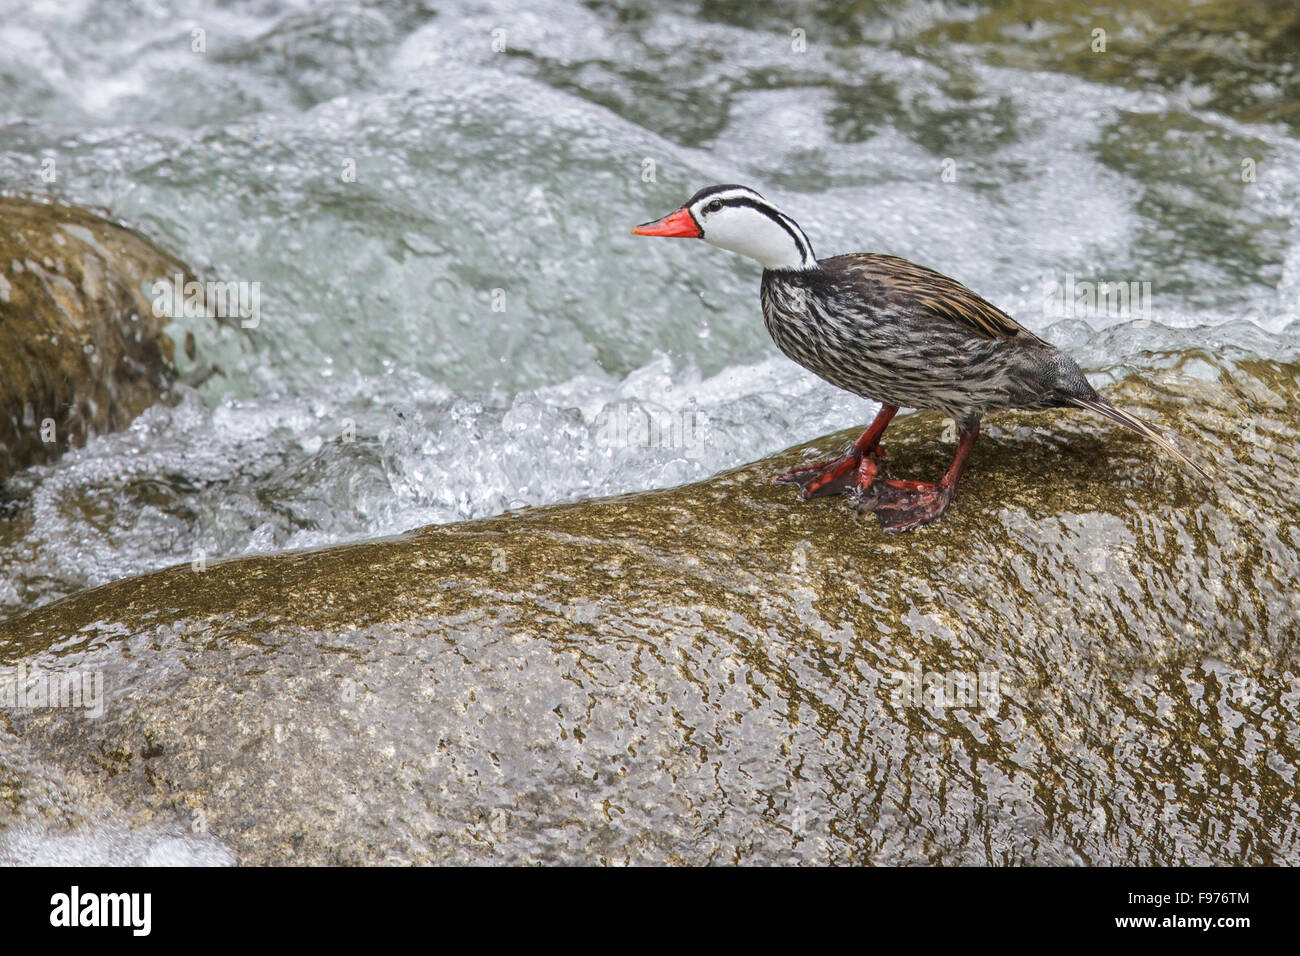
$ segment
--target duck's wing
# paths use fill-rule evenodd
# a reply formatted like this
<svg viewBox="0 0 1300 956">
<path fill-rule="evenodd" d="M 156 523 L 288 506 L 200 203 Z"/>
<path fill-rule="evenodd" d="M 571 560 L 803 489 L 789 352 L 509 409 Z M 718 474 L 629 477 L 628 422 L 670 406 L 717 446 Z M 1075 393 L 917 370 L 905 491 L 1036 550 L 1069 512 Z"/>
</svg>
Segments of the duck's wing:
<svg viewBox="0 0 1300 956">
<path fill-rule="evenodd" d="M 865 297 L 909 315 L 925 315 L 952 322 L 983 338 L 1037 338 L 1008 315 L 957 281 L 933 270 L 896 256 L 862 253 L 835 257 L 821 261 L 822 267 L 840 275 L 843 283 L 857 287 Z"/>
</svg>

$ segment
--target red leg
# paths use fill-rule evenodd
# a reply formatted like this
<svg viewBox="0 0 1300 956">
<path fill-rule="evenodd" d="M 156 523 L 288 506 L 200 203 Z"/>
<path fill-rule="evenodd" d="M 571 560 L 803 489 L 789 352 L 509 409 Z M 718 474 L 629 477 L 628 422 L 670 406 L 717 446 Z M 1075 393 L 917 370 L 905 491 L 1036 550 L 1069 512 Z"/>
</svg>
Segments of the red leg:
<svg viewBox="0 0 1300 956">
<path fill-rule="evenodd" d="M 857 498 L 855 506 L 875 512 L 883 529 L 895 532 L 909 531 L 935 520 L 945 513 L 954 497 L 957 484 L 979 434 L 979 420 L 962 430 L 954 460 L 938 484 L 901 480 L 883 480 L 875 482 L 866 493 Z"/>
<path fill-rule="evenodd" d="M 874 479 L 877 468 L 871 456 L 884 457 L 884 451 L 879 446 L 879 439 L 898 410 L 898 406 L 882 405 L 877 417 L 843 457 L 824 461 L 775 477 L 773 482 L 800 486 L 800 496 L 805 499 L 844 492 L 851 487 L 859 493 L 865 493 Z"/>
</svg>

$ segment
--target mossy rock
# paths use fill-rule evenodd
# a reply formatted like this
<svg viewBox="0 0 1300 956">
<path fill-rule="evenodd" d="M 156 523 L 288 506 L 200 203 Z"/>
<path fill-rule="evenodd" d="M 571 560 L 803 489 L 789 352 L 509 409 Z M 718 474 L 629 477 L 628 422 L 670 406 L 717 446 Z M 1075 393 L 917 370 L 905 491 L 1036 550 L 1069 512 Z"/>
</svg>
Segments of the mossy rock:
<svg viewBox="0 0 1300 956">
<path fill-rule="evenodd" d="M 245 863 L 637 862 L 642 863 L 1297 864 L 1299 733 L 1297 480 L 1300 476 L 1300 366 L 1260 362 L 1222 366 L 1214 383 L 1171 372 L 1111 390 L 1113 401 L 1192 435 L 1217 478 L 1214 488 L 1184 476 L 1153 447 L 1080 412 L 1005 416 L 990 424 L 949 516 L 910 535 L 891 536 L 835 498 L 803 503 L 769 476 L 853 438 L 850 431 L 687 487 L 531 510 L 364 543 L 164 570 L 69 597 L 0 624 L 0 664 L 104 676 L 105 714 L 94 720 L 67 709 L 0 709 L 0 825 L 73 826 L 114 814 L 138 824 L 201 825 Z M 887 436 L 889 470 L 912 478 L 938 475 L 952 451 L 932 416 L 899 418 Z M 985 696 L 965 694 L 962 675 L 984 682 Z"/>
<path fill-rule="evenodd" d="M 0 478 L 31 464 L 48 462 L 93 434 L 122 429 L 148 406 L 167 398 L 174 378 L 173 342 L 163 330 L 170 319 L 156 315 L 149 289 L 155 281 L 181 274 L 191 280 L 190 268 L 133 231 L 89 211 L 45 197 L 0 195 Z"/>
</svg>

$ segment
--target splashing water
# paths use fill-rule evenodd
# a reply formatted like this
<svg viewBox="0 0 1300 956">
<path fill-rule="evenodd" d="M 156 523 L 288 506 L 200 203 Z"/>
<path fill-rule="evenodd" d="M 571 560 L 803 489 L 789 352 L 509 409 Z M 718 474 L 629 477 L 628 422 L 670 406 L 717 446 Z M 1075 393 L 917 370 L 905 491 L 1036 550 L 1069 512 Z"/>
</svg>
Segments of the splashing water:
<svg viewBox="0 0 1300 956">
<path fill-rule="evenodd" d="M 752 265 L 698 244 L 638 241 L 627 227 L 665 212 L 707 181 L 751 182 L 800 220 L 821 255 L 864 248 L 901 254 L 956 276 L 1072 352 L 1101 386 L 1127 368 L 1172 365 L 1211 377 L 1224 350 L 1273 358 L 1296 350 L 1300 263 L 1294 122 L 1282 107 L 1296 82 L 1283 46 L 1255 52 L 1250 68 L 1216 52 L 1205 75 L 1188 75 L 1176 43 L 1136 73 L 1103 59 L 1080 60 L 1068 43 L 1087 24 L 916 4 L 882 4 L 876 13 L 812 6 L 794 26 L 759 8 L 671 5 L 659 12 L 558 0 L 524 3 L 393 4 L 262 2 L 223 7 L 181 0 L 122 10 L 77 3 L 15 7 L 0 20 L 0 70 L 10 94 L 0 118 L 0 178 L 110 209 L 211 276 L 259 284 L 262 318 L 246 333 L 177 322 L 198 337 L 198 360 L 178 359 L 191 378 L 215 364 L 221 372 L 120 432 L 8 480 L 0 510 L 0 613 L 17 611 L 93 585 L 171 563 L 338 542 L 527 506 L 688 482 L 870 417 L 869 404 L 834 390 L 776 355 L 760 321 Z M 1063 300 L 1065 284 L 1109 283 L 1148 292 L 1124 311 Z M 1149 42 L 1182 36 L 1176 22 L 1128 15 Z M 36 172 L 52 156 L 60 175 L 43 184 Z M 1187 349 L 1209 349 L 1211 361 L 1185 362 Z"/>
</svg>

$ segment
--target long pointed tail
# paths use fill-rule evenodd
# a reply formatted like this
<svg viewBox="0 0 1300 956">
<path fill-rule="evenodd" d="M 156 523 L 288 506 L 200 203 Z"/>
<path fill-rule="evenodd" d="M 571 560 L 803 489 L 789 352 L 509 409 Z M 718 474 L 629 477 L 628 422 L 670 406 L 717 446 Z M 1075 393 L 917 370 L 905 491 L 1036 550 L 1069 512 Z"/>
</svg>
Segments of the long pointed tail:
<svg viewBox="0 0 1300 956">
<path fill-rule="evenodd" d="M 1154 443 L 1179 461 L 1202 477 L 1208 482 L 1212 480 L 1206 471 L 1176 447 L 1166 434 L 1151 424 L 1115 407 L 1102 399 L 1071 398 L 1071 402 L 1079 407 L 1093 411 L 1129 429 Z"/>
</svg>

